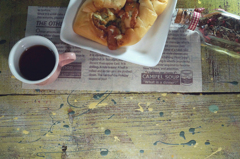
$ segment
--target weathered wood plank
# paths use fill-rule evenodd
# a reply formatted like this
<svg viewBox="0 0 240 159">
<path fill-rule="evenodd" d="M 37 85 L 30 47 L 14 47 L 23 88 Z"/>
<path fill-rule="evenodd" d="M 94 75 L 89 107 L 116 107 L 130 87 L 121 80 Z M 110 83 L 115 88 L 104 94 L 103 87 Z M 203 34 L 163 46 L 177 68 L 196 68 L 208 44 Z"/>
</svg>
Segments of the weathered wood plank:
<svg viewBox="0 0 240 159">
<path fill-rule="evenodd" d="M 213 154 L 212 158 L 224 159 L 229 158 L 238 158 L 240 150 L 240 137 L 239 133 L 240 129 L 240 94 L 218 95 L 189 95 L 157 93 L 147 94 L 113 94 L 107 92 L 103 94 L 77 94 L 61 95 L 5 96 L 0 96 L 0 140 L 1 146 L 0 153 L 1 158 L 62 158 L 95 158 L 99 158 L 105 153 L 107 158 L 205 158 Z M 67 146 L 66 155 L 62 151 L 62 145 Z"/>
<path fill-rule="evenodd" d="M 23 37 L 26 23 L 27 6 L 67 6 L 69 0 L 50 0 L 43 3 L 39 0 L 27 0 L 23 1 L 11 0 L 0 1 L 0 88 L 0 102 L 0 158 L 85 158 L 101 158 L 103 154 L 107 158 L 204 158 L 216 158 L 220 159 L 231 158 L 239 158 L 240 146 L 239 142 L 240 138 L 239 132 L 240 128 L 240 94 L 208 94 L 201 95 L 153 93 L 112 93 L 108 91 L 96 94 L 86 91 L 74 91 L 34 90 L 21 90 L 21 83 L 12 77 L 8 67 L 7 60 L 10 49 L 16 41 Z M 203 92 L 239 92 L 240 71 L 239 60 L 230 58 L 226 56 L 217 54 L 203 47 L 202 52 L 203 84 Z M 193 1 L 187 0 L 178 0 L 178 8 L 208 7 L 212 9 L 221 7 L 230 12 L 240 14 L 238 0 L 221 0 L 217 1 L 197 0 Z M 65 154 L 63 145 L 68 146 Z M 12 95 L 14 94 L 26 94 L 24 95 Z"/>
</svg>

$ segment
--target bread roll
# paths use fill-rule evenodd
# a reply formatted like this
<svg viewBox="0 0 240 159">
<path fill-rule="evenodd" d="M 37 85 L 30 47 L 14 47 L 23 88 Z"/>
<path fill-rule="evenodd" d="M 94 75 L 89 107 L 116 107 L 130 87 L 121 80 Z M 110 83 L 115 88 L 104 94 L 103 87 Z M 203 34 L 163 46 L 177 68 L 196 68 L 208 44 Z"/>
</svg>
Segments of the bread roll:
<svg viewBox="0 0 240 159">
<path fill-rule="evenodd" d="M 118 48 L 123 46 L 127 46 L 135 44 L 142 39 L 142 38 L 154 23 L 157 18 L 157 16 L 161 14 L 167 6 L 168 0 L 86 0 L 82 5 L 78 11 L 73 24 L 73 29 L 75 33 L 84 37 L 90 39 L 103 45 L 108 46 L 109 49 L 114 50 Z"/>
</svg>

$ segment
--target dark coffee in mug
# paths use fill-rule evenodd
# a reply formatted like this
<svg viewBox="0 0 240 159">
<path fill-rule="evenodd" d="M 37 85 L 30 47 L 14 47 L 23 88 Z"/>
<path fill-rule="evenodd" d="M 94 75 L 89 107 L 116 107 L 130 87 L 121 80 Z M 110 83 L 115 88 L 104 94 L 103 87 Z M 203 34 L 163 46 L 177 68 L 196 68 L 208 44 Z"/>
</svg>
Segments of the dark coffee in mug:
<svg viewBox="0 0 240 159">
<path fill-rule="evenodd" d="M 34 81 L 40 80 L 46 77 L 51 73 L 54 68 L 56 62 L 56 58 L 52 50 L 51 51 L 48 47 L 41 45 L 35 45 L 25 50 L 22 54 L 19 60 L 19 68 L 23 78 Z"/>
</svg>

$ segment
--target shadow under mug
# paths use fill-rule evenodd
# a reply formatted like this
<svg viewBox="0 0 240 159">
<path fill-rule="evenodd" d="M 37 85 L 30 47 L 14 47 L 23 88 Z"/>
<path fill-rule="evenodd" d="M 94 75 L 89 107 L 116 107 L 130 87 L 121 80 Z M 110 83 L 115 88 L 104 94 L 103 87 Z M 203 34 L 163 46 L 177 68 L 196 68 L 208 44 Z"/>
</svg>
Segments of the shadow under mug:
<svg viewBox="0 0 240 159">
<path fill-rule="evenodd" d="M 44 85 L 50 84 L 51 83 L 55 81 L 58 77 L 61 71 L 62 67 L 75 61 L 76 57 L 75 53 L 69 52 L 59 54 L 57 49 L 55 45 L 48 39 L 44 37 L 35 35 L 31 36 L 28 36 L 18 41 L 12 48 L 10 52 L 8 61 L 9 65 L 9 67 L 13 75 L 19 80 L 27 84 Z M 27 49 L 36 45 L 42 45 L 50 49 L 54 53 L 55 59 L 55 64 L 53 69 L 50 74 L 45 77 L 45 78 L 35 81 L 29 80 L 23 77 L 22 73 L 20 71 L 19 64 L 19 60 L 22 54 Z"/>
</svg>

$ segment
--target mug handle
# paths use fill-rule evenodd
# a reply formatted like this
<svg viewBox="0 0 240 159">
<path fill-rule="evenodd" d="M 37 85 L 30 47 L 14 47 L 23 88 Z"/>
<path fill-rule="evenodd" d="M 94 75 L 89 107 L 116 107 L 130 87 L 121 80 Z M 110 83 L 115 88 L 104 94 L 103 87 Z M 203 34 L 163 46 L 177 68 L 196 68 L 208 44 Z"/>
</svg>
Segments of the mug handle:
<svg viewBox="0 0 240 159">
<path fill-rule="evenodd" d="M 76 54 L 72 52 L 65 52 L 67 53 L 59 54 L 59 62 L 58 67 L 54 74 L 48 79 L 47 80 L 42 82 L 38 84 L 35 84 L 41 86 L 49 84 L 55 81 L 58 77 L 61 71 L 62 67 L 70 63 L 71 63 L 76 60 Z"/>
<path fill-rule="evenodd" d="M 72 52 L 67 52 L 65 53 L 59 54 L 59 66 L 62 67 L 70 63 L 71 63 L 76 60 L 76 54 Z"/>
</svg>

